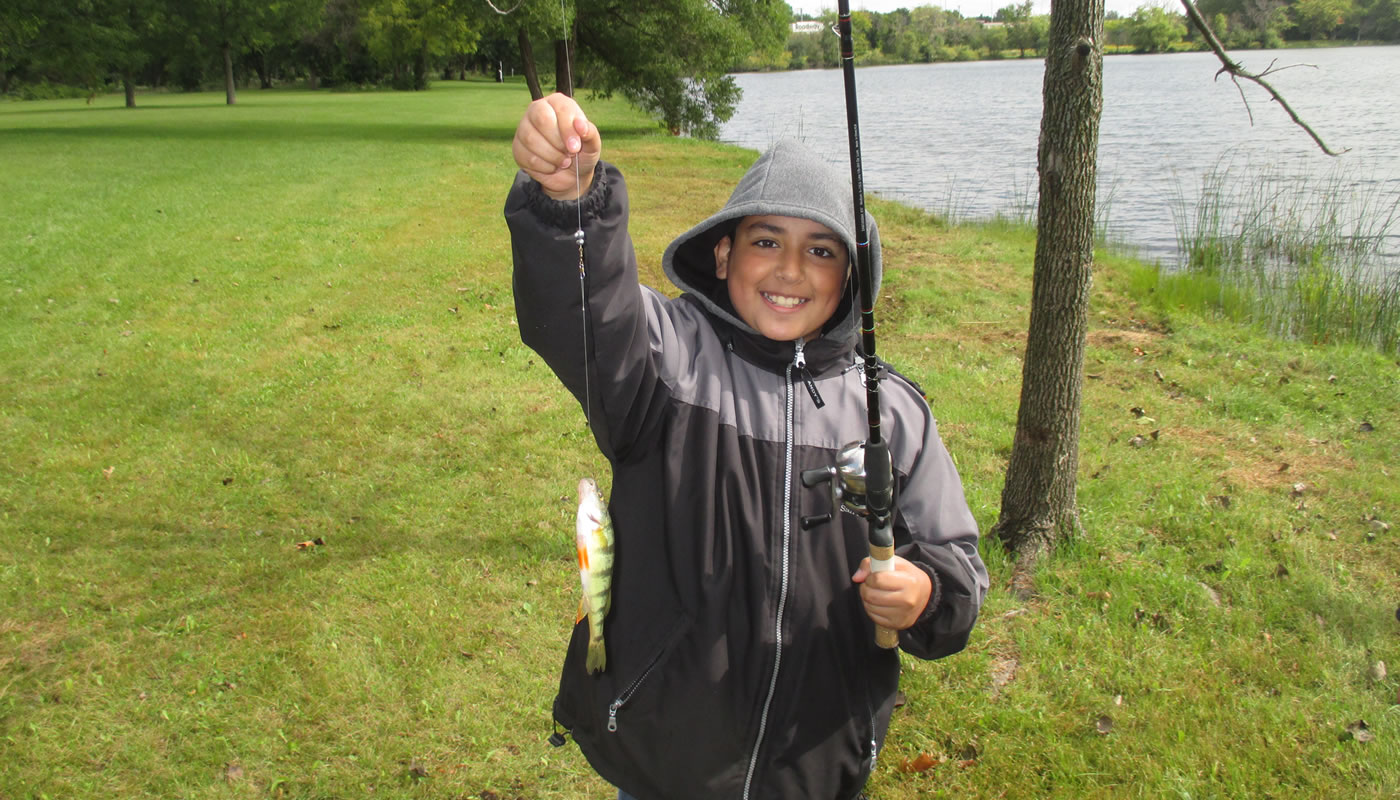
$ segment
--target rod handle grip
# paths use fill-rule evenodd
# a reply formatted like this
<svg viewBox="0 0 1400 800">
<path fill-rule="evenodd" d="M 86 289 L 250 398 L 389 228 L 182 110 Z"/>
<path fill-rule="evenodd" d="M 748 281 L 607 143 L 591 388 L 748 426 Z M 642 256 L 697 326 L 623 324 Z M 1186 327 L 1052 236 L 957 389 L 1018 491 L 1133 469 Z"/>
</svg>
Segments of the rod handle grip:
<svg viewBox="0 0 1400 800">
<path fill-rule="evenodd" d="M 869 567 L 872 573 L 893 570 L 894 545 L 886 546 L 871 545 L 869 549 L 871 562 Z M 884 649 L 892 649 L 898 646 L 898 632 L 892 629 L 877 625 L 875 629 L 875 644 Z"/>
</svg>

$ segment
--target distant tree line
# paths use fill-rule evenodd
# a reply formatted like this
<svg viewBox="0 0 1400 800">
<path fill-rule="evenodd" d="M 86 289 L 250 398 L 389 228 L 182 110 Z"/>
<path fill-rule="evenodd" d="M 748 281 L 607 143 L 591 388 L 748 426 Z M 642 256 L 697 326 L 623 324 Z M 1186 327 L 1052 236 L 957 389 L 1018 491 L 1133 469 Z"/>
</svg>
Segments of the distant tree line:
<svg viewBox="0 0 1400 800">
<path fill-rule="evenodd" d="M 193 90 L 222 86 L 231 105 L 240 89 L 298 83 L 312 88 L 381 86 L 409 90 L 427 89 L 432 79 L 462 79 L 470 72 L 494 76 L 526 75 L 533 93 L 542 93 L 541 75 L 553 77 L 559 89 L 575 86 L 624 95 L 673 130 L 707 135 L 730 114 L 739 94 L 729 73 L 747 59 L 777 60 L 788 35 L 791 10 L 782 0 L 567 0 L 349 0 L 0 0 L 0 96 L 36 97 L 93 93 L 123 86 L 129 106 L 135 104 L 136 89 Z"/>
<path fill-rule="evenodd" d="M 1033 3 L 1029 0 L 1001 8 L 991 17 L 968 18 L 959 12 L 931 5 L 885 13 L 858 11 L 852 14 L 853 35 L 857 37 L 857 57 L 863 64 L 959 61 L 1044 55 L 1049 28 L 1049 15 L 1033 15 Z M 1224 43 L 1231 48 L 1279 47 L 1301 40 L 1400 41 L 1400 0 L 1201 0 L 1196 4 Z M 1104 26 L 1105 44 L 1142 53 L 1202 46 L 1198 32 L 1189 29 L 1183 14 L 1159 5 L 1143 5 L 1127 18 L 1110 12 Z M 836 66 L 838 57 L 836 37 L 817 33 L 792 32 L 783 58 L 766 63 L 751 58 L 745 65 L 750 69 L 798 69 Z M 821 21 L 823 30 L 834 22 L 834 12 L 818 18 L 800 14 L 796 19 Z"/>
</svg>

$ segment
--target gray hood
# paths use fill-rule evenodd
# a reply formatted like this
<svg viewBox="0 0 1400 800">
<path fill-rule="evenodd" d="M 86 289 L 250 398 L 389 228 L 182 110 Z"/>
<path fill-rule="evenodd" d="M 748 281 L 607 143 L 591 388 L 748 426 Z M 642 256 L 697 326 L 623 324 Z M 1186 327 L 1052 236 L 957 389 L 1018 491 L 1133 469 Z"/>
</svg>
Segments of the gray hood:
<svg viewBox="0 0 1400 800">
<path fill-rule="evenodd" d="M 850 177 L 795 140 L 785 138 L 766 151 L 745 174 L 723 208 L 673 241 L 663 255 L 663 269 L 672 282 L 704 305 L 712 313 L 744 332 L 759 335 L 736 315 L 729 301 L 726 284 L 715 276 L 714 245 L 733 230 L 739 219 L 747 216 L 778 215 L 810 219 L 829 228 L 843 239 L 854 263 L 856 248 L 853 202 Z M 858 312 L 852 300 L 853 286 L 824 329 L 824 337 L 840 341 L 853 340 L 858 327 Z M 874 218 L 866 212 L 866 224 L 869 237 L 874 295 L 878 298 L 882 269 L 880 241 Z"/>
</svg>

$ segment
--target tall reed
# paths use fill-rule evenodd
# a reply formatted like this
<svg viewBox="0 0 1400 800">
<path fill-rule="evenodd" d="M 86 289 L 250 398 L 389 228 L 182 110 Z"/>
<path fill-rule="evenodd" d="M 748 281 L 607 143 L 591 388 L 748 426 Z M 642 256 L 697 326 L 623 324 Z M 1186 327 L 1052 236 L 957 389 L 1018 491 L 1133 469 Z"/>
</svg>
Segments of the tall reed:
<svg viewBox="0 0 1400 800">
<path fill-rule="evenodd" d="M 1357 180 L 1355 167 L 1341 166 L 1320 178 L 1289 173 L 1277 166 L 1238 165 L 1224 158 L 1202 177 L 1199 194 L 1192 199 L 1179 192 L 1172 207 L 1183 269 L 1162 276 L 1160 290 L 1168 293 L 1173 301 L 1212 305 L 1229 317 L 1259 323 L 1277 335 L 1317 342 L 1348 340 L 1364 343 L 1388 352 L 1400 349 L 1400 240 L 1400 195 L 1385 192 L 1376 180 Z"/>
</svg>

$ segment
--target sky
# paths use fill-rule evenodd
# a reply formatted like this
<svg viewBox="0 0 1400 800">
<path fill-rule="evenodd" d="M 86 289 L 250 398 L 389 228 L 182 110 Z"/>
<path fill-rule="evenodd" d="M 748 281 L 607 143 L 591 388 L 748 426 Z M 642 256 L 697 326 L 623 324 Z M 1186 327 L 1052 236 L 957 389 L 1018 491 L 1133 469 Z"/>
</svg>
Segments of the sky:
<svg viewBox="0 0 1400 800">
<path fill-rule="evenodd" d="M 964 17 L 992 16 L 998 8 L 1015 4 L 1018 0 L 850 0 L 851 9 L 886 13 L 901 8 L 913 8 L 925 5 L 934 5 L 947 9 L 960 11 Z M 794 10 L 816 15 L 824 9 L 833 10 L 837 7 L 835 0 L 789 0 L 789 4 Z M 1130 16 L 1139 6 L 1154 4 L 1153 0 L 1106 0 L 1106 11 L 1118 11 L 1122 16 Z M 1050 10 L 1050 0 L 1034 0 L 1035 14 L 1048 14 Z M 1156 5 L 1162 0 L 1154 0 Z"/>
</svg>

